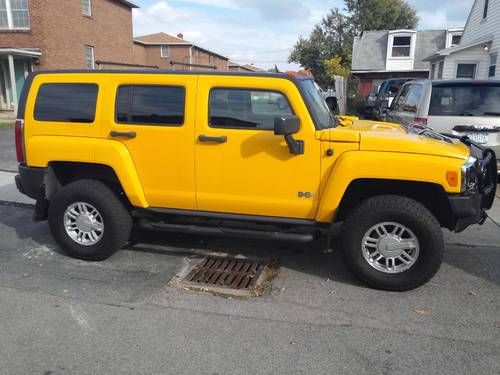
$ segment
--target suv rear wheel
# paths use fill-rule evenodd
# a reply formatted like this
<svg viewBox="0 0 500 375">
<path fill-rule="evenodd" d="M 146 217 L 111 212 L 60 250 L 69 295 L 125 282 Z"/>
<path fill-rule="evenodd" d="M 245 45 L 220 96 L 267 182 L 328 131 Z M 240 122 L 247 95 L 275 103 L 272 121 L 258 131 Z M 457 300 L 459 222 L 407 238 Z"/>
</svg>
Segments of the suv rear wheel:
<svg viewBox="0 0 500 375">
<path fill-rule="evenodd" d="M 444 242 L 441 228 L 437 220 L 428 209 L 417 201 L 404 197 L 387 195 L 370 198 L 363 202 L 348 216 L 343 225 L 342 234 L 342 240 L 344 256 L 351 270 L 361 279 L 371 286 L 381 289 L 401 291 L 413 289 L 427 282 L 439 270 L 444 250 Z"/>
<path fill-rule="evenodd" d="M 106 259 L 126 244 L 129 238 L 132 225 L 132 219 L 127 209 L 112 190 L 102 182 L 94 180 L 80 180 L 62 187 L 51 200 L 49 211 L 49 226 L 56 241 L 65 253 L 72 257 L 87 260 L 97 261 Z"/>
</svg>

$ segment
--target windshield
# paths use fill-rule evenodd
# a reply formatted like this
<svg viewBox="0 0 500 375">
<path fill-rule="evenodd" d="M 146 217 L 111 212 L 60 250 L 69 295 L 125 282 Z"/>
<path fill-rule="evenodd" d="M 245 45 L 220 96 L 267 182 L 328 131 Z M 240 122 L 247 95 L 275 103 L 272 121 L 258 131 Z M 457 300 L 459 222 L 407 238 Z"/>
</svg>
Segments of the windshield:
<svg viewBox="0 0 500 375">
<path fill-rule="evenodd" d="M 336 122 L 330 111 L 326 102 L 316 87 L 313 80 L 302 80 L 300 84 L 307 103 L 312 116 L 318 130 L 330 128 L 335 127 Z"/>
<path fill-rule="evenodd" d="M 432 95 L 429 110 L 429 115 L 434 116 L 500 116 L 500 110 L 499 106 L 500 100 L 500 85 L 485 85 L 473 84 L 475 85 L 451 86 L 437 86 L 433 87 Z"/>
</svg>

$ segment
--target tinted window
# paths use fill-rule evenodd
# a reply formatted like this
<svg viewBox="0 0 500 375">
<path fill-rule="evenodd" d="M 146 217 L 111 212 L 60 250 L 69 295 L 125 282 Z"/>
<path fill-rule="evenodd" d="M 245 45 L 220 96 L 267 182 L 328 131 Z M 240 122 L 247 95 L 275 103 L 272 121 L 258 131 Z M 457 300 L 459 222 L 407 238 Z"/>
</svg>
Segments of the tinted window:
<svg viewBox="0 0 500 375">
<path fill-rule="evenodd" d="M 433 87 L 429 111 L 429 115 L 438 116 L 500 116 L 500 85 L 465 85 L 463 86 Z"/>
<path fill-rule="evenodd" d="M 410 87 L 410 85 L 405 85 L 407 86 L 402 87 L 398 94 L 394 99 L 392 103 L 391 108 L 393 110 L 401 110 L 406 98 L 406 96 Z"/>
<path fill-rule="evenodd" d="M 236 89 L 213 89 L 210 94 L 209 103 L 209 108 L 210 126 L 215 127 L 272 130 L 274 129 L 274 118 L 280 116 L 293 114 L 288 101 L 286 97 L 280 93 L 267 91 Z"/>
<path fill-rule="evenodd" d="M 118 90 L 116 106 L 116 121 L 119 123 L 125 123 L 149 125 L 181 126 L 184 122 L 185 100 L 185 90 L 183 87 L 161 86 L 153 86 L 149 85 L 137 86 L 128 85 L 126 86 L 120 86 Z"/>
<path fill-rule="evenodd" d="M 89 123 L 94 122 L 95 116 L 98 88 L 96 84 L 55 84 L 43 84 L 38 91 L 34 112 L 34 116 L 37 121 L 66 122 Z"/>
<path fill-rule="evenodd" d="M 422 93 L 422 86 L 420 85 L 411 85 L 403 105 L 402 104 L 401 108 L 403 111 L 412 112 L 416 112 L 418 104 L 419 104 Z"/>
</svg>

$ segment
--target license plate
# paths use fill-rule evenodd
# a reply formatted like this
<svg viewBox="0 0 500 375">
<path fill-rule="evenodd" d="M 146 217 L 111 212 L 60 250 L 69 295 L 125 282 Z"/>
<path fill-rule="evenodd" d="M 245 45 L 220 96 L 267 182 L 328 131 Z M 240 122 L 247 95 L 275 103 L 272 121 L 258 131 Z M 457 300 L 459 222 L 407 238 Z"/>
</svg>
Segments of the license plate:
<svg viewBox="0 0 500 375">
<path fill-rule="evenodd" d="M 488 142 L 488 138 L 489 134 L 485 132 L 473 132 L 465 134 L 474 142 L 481 144 L 485 144 Z"/>
</svg>

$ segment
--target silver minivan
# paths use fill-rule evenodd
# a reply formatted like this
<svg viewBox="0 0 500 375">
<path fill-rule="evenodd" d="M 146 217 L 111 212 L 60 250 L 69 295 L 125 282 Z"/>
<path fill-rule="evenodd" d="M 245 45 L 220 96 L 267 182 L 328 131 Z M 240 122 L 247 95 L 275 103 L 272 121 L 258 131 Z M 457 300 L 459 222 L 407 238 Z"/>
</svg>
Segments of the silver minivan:
<svg viewBox="0 0 500 375">
<path fill-rule="evenodd" d="M 467 135 L 472 141 L 493 149 L 497 156 L 497 164 L 500 169 L 500 81 L 450 80 L 415 80 L 406 83 L 402 86 L 387 112 L 386 121 L 409 125 L 416 122 L 424 124 L 441 133 L 449 133 L 461 136 Z"/>
</svg>

